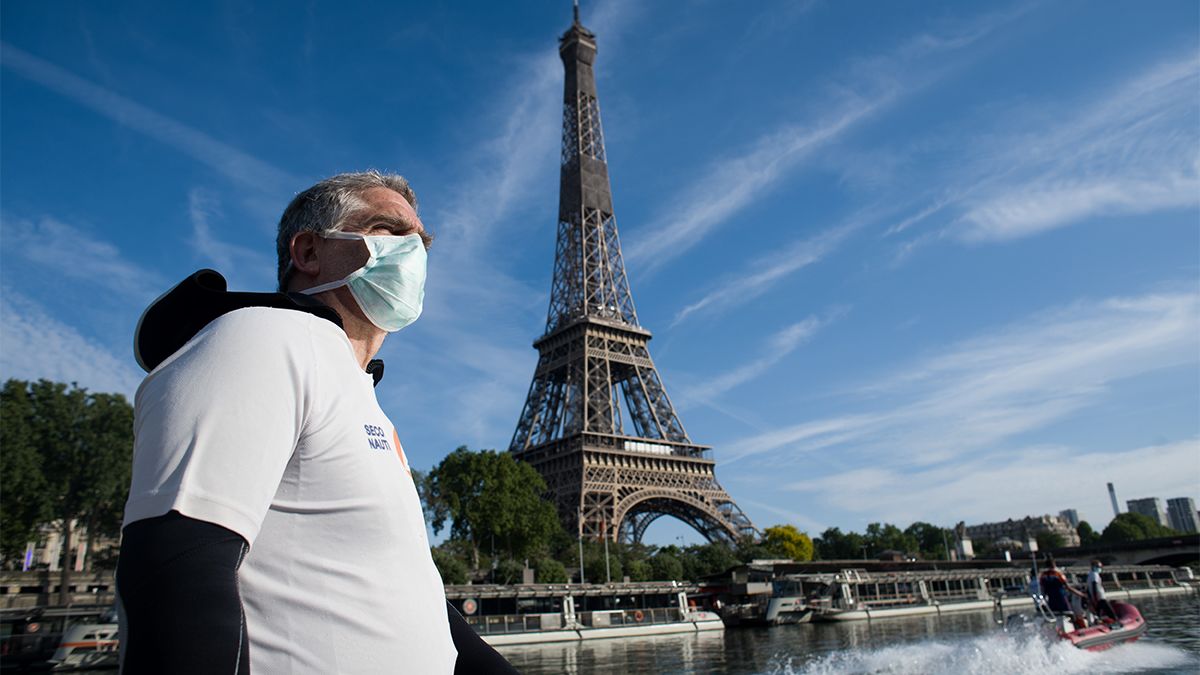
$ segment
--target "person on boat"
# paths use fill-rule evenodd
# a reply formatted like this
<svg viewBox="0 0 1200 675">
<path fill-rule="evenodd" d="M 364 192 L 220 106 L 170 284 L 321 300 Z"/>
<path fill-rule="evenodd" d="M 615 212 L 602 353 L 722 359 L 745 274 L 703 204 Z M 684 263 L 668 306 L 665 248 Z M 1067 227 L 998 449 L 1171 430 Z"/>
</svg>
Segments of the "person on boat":
<svg viewBox="0 0 1200 675">
<path fill-rule="evenodd" d="M 1075 616 L 1069 599 L 1069 595 L 1077 595 L 1083 597 L 1082 593 L 1071 586 L 1065 575 L 1058 568 L 1055 561 L 1052 557 L 1047 557 L 1045 567 L 1039 579 L 1040 588 L 1050 610 L 1061 616 Z M 1076 627 L 1083 627 L 1077 622 Z"/>
<path fill-rule="evenodd" d="M 374 358 L 387 337 L 417 319 L 423 306 L 427 248 L 432 240 L 417 213 L 414 192 L 402 177 L 372 171 L 331 176 L 297 195 L 282 214 L 277 234 L 278 293 L 226 292 L 224 279 L 208 269 L 194 274 L 151 305 L 138 324 L 134 354 L 149 373 L 137 391 L 132 481 L 126 509 L 117 580 L 121 617 L 122 672 L 126 675 L 224 673 L 516 673 L 509 664 L 477 636 L 445 598 L 442 582 L 432 559 L 418 495 L 396 429 L 380 407 L 373 387 L 382 379 L 382 363 Z"/>
<path fill-rule="evenodd" d="M 1038 572 L 1035 564 L 1030 571 L 1030 578 L 1027 587 L 1028 594 L 1032 596 L 1036 596 L 1040 595 L 1041 591 L 1038 579 Z"/>
<path fill-rule="evenodd" d="M 1117 615 L 1111 604 L 1106 598 L 1101 574 L 1103 565 L 1100 560 L 1094 559 L 1091 564 L 1086 583 L 1086 593 L 1092 612 L 1102 618 L 1106 617 L 1113 620 L 1117 620 Z"/>
</svg>

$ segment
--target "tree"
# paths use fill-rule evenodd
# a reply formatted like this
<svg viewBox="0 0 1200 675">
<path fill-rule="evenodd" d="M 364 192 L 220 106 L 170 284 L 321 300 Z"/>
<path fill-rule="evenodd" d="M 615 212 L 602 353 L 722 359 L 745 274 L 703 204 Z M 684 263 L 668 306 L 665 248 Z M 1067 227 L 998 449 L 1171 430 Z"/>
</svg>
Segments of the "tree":
<svg viewBox="0 0 1200 675">
<path fill-rule="evenodd" d="M 731 547 L 723 542 L 718 541 L 706 544 L 689 546 L 684 553 L 680 560 L 683 568 L 683 578 L 694 581 L 703 577 L 723 572 L 740 564 Z"/>
<path fill-rule="evenodd" d="M 651 575 L 652 580 L 664 581 L 684 579 L 683 567 L 678 555 L 678 549 L 672 546 L 660 550 L 650 557 Z"/>
<path fill-rule="evenodd" d="M 1065 538 L 1059 533 L 1047 531 L 1041 531 L 1036 534 L 1036 539 L 1039 551 L 1048 551 L 1060 548 L 1065 545 Z"/>
<path fill-rule="evenodd" d="M 1106 527 L 1100 537 L 1100 543 L 1117 543 L 1151 538 L 1173 536 L 1179 534 L 1175 530 L 1162 526 L 1147 516 L 1140 514 L 1127 512 L 1118 515 Z"/>
<path fill-rule="evenodd" d="M 624 566 L 627 574 L 632 582 L 641 582 L 653 580 L 653 568 L 651 564 L 648 560 L 640 559 L 636 559 L 628 562 Z"/>
<path fill-rule="evenodd" d="M 27 542 L 34 540 L 39 526 L 51 519 L 51 502 L 42 467 L 42 458 L 34 442 L 35 436 L 32 426 L 33 416 L 33 402 L 26 382 L 9 379 L 0 391 L 0 482 L 3 490 L 3 499 L 0 505 L 0 552 L 6 561 L 19 558 L 23 553 Z"/>
<path fill-rule="evenodd" d="M 547 488 L 540 475 L 529 465 L 515 460 L 509 453 L 490 450 L 472 452 L 463 445 L 446 457 L 423 478 L 421 490 L 433 532 L 438 533 L 450 522 L 450 538 L 470 543 L 473 569 L 479 570 L 480 549 L 493 550 L 507 558 L 525 559 L 546 551 L 561 527 L 553 504 L 541 497 Z"/>
<path fill-rule="evenodd" d="M 865 556 L 864 546 L 869 547 L 863 535 L 855 532 L 843 533 L 836 527 L 831 527 L 822 532 L 819 538 L 814 542 L 818 558 L 824 560 L 843 560 L 858 559 Z"/>
<path fill-rule="evenodd" d="M 566 583 L 569 579 L 565 566 L 559 561 L 549 557 L 542 557 L 537 560 L 534 565 L 535 573 L 535 579 L 537 583 Z"/>
<path fill-rule="evenodd" d="M 47 516 L 61 524 L 63 542 L 70 543 L 76 522 L 86 525 L 89 537 L 118 534 L 124 505 L 128 495 L 133 441 L 133 409 L 121 394 L 89 394 L 86 389 L 45 380 L 32 383 L 10 380 L 3 387 L 3 407 L 13 406 L 16 413 L 4 416 L 6 427 L 10 421 L 17 426 L 17 433 L 5 435 L 4 454 L 16 453 L 25 469 L 23 476 L 30 476 L 30 446 L 40 459 L 40 471 L 48 506 Z M 63 548 L 60 603 L 69 602 L 69 586 L 73 564 L 70 545 Z M 20 487 L 15 492 L 27 492 L 28 488 Z M 22 389 L 28 400 L 21 400 Z M 6 477 L 5 490 L 10 489 Z"/>
<path fill-rule="evenodd" d="M 876 555 L 887 550 L 897 551 L 901 553 L 910 553 L 919 551 L 919 545 L 915 538 L 907 534 L 896 526 L 891 524 L 870 523 L 867 528 L 865 537 L 869 555 Z"/>
<path fill-rule="evenodd" d="M 904 530 L 905 534 L 913 538 L 916 542 L 921 555 L 925 559 L 929 560 L 950 559 L 946 547 L 955 540 L 953 531 L 926 522 L 916 521 Z"/>
<path fill-rule="evenodd" d="M 432 557 L 444 584 L 466 584 L 468 580 L 468 571 L 467 566 L 457 555 L 434 546 L 431 550 Z"/>
<path fill-rule="evenodd" d="M 769 527 L 764 530 L 765 540 L 765 547 L 775 555 L 797 561 L 811 561 L 813 554 L 813 542 L 807 534 L 798 530 L 795 526 L 788 524 Z"/>
<path fill-rule="evenodd" d="M 1088 546 L 1099 542 L 1100 536 L 1087 521 L 1080 521 L 1076 529 L 1079 537 L 1081 546 Z"/>
</svg>

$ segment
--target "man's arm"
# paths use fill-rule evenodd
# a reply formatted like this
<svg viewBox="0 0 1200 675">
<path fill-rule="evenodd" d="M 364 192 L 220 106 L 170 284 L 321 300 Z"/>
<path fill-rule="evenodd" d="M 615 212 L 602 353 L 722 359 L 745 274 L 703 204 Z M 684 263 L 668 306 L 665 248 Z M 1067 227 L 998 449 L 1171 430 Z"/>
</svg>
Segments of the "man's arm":
<svg viewBox="0 0 1200 675">
<path fill-rule="evenodd" d="M 236 573 L 248 546 L 243 538 L 229 529 L 172 512 L 165 515 L 131 523 L 124 530 L 116 577 L 123 615 L 122 654 L 122 674 L 129 675 L 173 673 L 183 675 L 214 673 L 249 674 L 248 640 Z"/>
<path fill-rule="evenodd" d="M 447 600 L 447 612 L 453 641 L 458 652 L 454 675 L 519 675 L 519 672 L 477 634 L 453 605 Z"/>
</svg>

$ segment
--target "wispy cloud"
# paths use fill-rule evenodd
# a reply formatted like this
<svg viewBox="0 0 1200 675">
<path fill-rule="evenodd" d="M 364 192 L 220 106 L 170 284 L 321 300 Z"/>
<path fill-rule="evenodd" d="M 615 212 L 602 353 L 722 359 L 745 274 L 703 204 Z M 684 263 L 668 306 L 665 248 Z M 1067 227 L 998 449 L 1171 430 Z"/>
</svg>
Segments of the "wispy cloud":
<svg viewBox="0 0 1200 675">
<path fill-rule="evenodd" d="M 45 216 L 35 221 L 5 215 L 0 220 L 0 228 L 7 253 L 16 253 L 29 261 L 42 266 L 47 274 L 51 273 L 86 282 L 90 285 L 118 295 L 130 302 L 138 303 L 151 301 L 162 289 L 162 281 L 159 276 L 126 258 L 116 246 L 80 228 L 66 224 L 52 217 Z"/>
<path fill-rule="evenodd" d="M 1082 518 L 1101 528 L 1112 516 L 1104 487 L 1105 481 L 1114 480 L 1124 495 L 1195 495 L 1197 488 L 1196 477 L 1200 472 L 1200 439 L 1194 438 L 1162 444 L 1110 452 L 1088 452 L 1060 446 L 1041 446 L 966 456 L 951 465 L 941 465 L 908 471 L 887 467 L 859 468 L 787 486 L 833 508 L 875 519 L 885 513 L 889 521 L 903 523 L 924 520 L 949 525 L 956 521 L 979 522 L 1000 518 L 1000 514 L 1026 513 L 1030 514 L 1053 513 L 1068 506 L 1079 509 Z M 1066 480 L 1062 477 L 1077 475 L 1078 479 Z"/>
<path fill-rule="evenodd" d="M 815 109 L 833 111 L 803 123 L 788 122 L 760 136 L 745 149 L 720 157 L 696 180 L 667 201 L 664 214 L 638 230 L 625 250 L 626 259 L 642 273 L 650 272 L 689 250 L 758 198 L 770 191 L 814 153 L 840 139 L 858 124 L 890 107 L 898 100 L 927 85 L 946 70 L 945 59 L 930 59 L 966 48 L 1026 11 L 1022 6 L 1010 11 L 985 15 L 964 24 L 913 36 L 888 54 L 856 61 L 849 69 L 848 82 L 839 83 L 830 99 Z"/>
<path fill-rule="evenodd" d="M 792 324 L 775 333 L 767 340 L 760 357 L 701 383 L 683 390 L 681 398 L 681 407 L 686 407 L 693 402 L 710 403 L 720 395 L 759 377 L 768 371 L 799 347 L 812 339 L 819 331 L 844 314 L 846 309 L 837 309 L 825 317 L 810 316 L 801 321 Z"/>
<path fill-rule="evenodd" d="M 9 288 L 4 288 L 0 294 L 0 377 L 33 380 L 42 378 L 64 382 L 74 382 L 93 391 L 122 393 L 131 399 L 141 379 L 130 358 L 120 359 L 91 339 L 85 337 L 77 330 L 52 317 L 40 306 Z"/>
<path fill-rule="evenodd" d="M 752 509 L 756 511 L 764 511 L 785 519 L 783 523 L 796 525 L 800 529 L 814 536 L 819 532 L 823 531 L 824 527 L 807 515 L 790 509 L 782 508 L 777 505 L 754 500 L 739 499 L 738 504 L 745 509 Z M 755 520 L 760 528 L 767 527 L 761 520 Z"/>
<path fill-rule="evenodd" d="M 930 465 L 985 448 L 1064 418 L 1101 401 L 1120 380 L 1162 368 L 1196 363 L 1200 348 L 1200 299 L 1194 293 L 1162 293 L 1083 303 L 1031 317 L 982 337 L 946 347 L 942 352 L 859 390 L 861 396 L 892 403 L 889 407 L 803 422 L 748 437 L 727 446 L 725 464 L 761 454 L 767 464 L 811 459 L 814 450 L 838 448 L 838 455 L 881 463 L 879 470 L 898 463 L 908 466 Z"/>
<path fill-rule="evenodd" d="M 188 212 L 192 227 L 190 243 L 198 257 L 203 261 L 210 263 L 227 278 L 232 289 L 267 288 L 273 286 L 275 264 L 273 260 L 256 250 L 219 239 L 212 222 L 222 218 L 221 204 L 217 195 L 201 188 L 194 188 L 189 191 Z"/>
<path fill-rule="evenodd" d="M 670 201 L 670 215 L 661 217 L 636 231 L 637 236 L 625 251 L 626 261 L 643 273 L 651 271 L 689 250 L 709 235 L 720 225 L 742 210 L 756 198 L 772 188 L 804 159 L 886 103 L 894 94 L 890 90 L 872 99 L 856 100 L 843 105 L 839 111 L 810 125 L 786 127 L 759 138 L 748 151 L 716 161 L 706 174 Z"/>
<path fill-rule="evenodd" d="M 303 182 L 286 172 L 183 123 L 155 111 L 137 102 L 88 81 L 60 67 L 5 42 L 0 44 L 0 64 L 13 72 L 95 111 L 128 128 L 155 139 L 206 165 L 244 187 L 260 191 L 289 191 Z"/>
<path fill-rule="evenodd" d="M 1032 130 L 1027 122 L 1015 129 L 1007 113 L 991 132 L 955 144 L 966 152 L 952 176 L 946 176 L 937 195 L 887 231 L 888 235 L 900 234 L 923 222 L 933 222 L 933 227 L 902 243 L 897 258 L 900 262 L 922 245 L 945 238 L 973 244 L 1011 241 L 1096 218 L 1190 208 L 1200 205 L 1200 130 L 1195 121 L 1200 112 L 1200 63 L 1192 51 L 1150 66 L 1137 75 L 1083 101 L 1058 102 L 1063 114 L 1051 115 L 1058 122 Z"/>
<path fill-rule="evenodd" d="M 785 277 L 821 260 L 835 250 L 849 236 L 864 224 L 865 220 L 855 219 L 826 230 L 812 237 L 794 242 L 782 251 L 772 254 L 749 265 L 736 277 L 719 281 L 716 287 L 701 298 L 678 311 L 670 325 L 674 327 L 693 315 L 706 311 L 713 311 L 750 300 L 763 294 Z"/>
</svg>

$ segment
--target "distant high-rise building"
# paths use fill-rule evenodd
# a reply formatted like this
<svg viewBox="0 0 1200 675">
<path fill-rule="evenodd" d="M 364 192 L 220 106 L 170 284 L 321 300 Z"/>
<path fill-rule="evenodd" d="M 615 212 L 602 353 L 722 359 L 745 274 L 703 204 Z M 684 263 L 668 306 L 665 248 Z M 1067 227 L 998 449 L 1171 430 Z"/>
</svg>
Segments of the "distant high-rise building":
<svg viewBox="0 0 1200 675">
<path fill-rule="evenodd" d="M 1059 516 L 1067 520 L 1073 528 L 1078 528 L 1080 520 L 1076 509 L 1067 509 L 1060 511 Z"/>
<path fill-rule="evenodd" d="M 1128 500 L 1126 503 L 1129 512 L 1136 513 L 1149 517 L 1157 523 L 1164 526 L 1168 526 L 1165 510 L 1162 503 L 1162 500 L 1156 497 Z"/>
<path fill-rule="evenodd" d="M 1113 483 L 1109 482 L 1107 485 L 1112 507 L 1114 513 L 1114 517 L 1119 516 L 1120 512 L 1117 497 Z"/>
<path fill-rule="evenodd" d="M 1180 497 L 1167 500 L 1167 507 L 1169 527 L 1182 532 L 1200 532 L 1200 522 L 1198 522 L 1195 502 L 1192 498 Z"/>
</svg>

